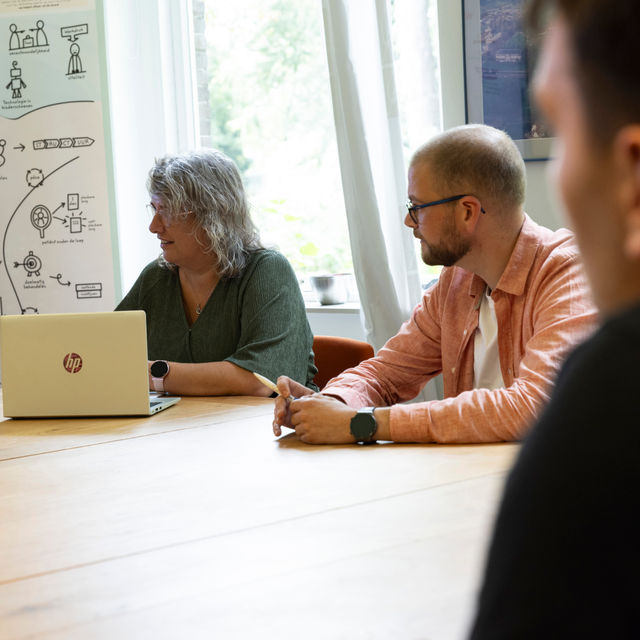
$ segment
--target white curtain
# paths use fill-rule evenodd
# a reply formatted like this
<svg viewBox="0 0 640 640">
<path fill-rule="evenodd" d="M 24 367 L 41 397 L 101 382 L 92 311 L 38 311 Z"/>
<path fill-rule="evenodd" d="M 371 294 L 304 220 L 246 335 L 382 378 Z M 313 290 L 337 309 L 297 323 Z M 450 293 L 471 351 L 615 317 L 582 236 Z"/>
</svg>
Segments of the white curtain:
<svg viewBox="0 0 640 640">
<path fill-rule="evenodd" d="M 386 0 L 323 0 L 323 7 L 328 61 L 343 188 L 354 267 L 367 339 L 377 351 L 396 332 L 420 298 L 421 290 L 416 258 L 409 230 L 403 226 L 406 196 L 406 179 L 394 79 L 392 54 Z"/>
<path fill-rule="evenodd" d="M 323 12 L 332 97 L 342 180 L 354 268 L 367 340 L 378 350 L 391 336 L 395 335 L 421 297 L 422 292 L 412 234 L 402 223 L 406 214 L 406 175 L 396 93 L 387 0 L 323 0 Z M 436 384 L 429 384 L 418 399 L 428 400 L 439 396 Z"/>
<path fill-rule="evenodd" d="M 147 230 L 148 220 L 145 209 L 148 198 L 145 186 L 147 174 L 155 158 L 171 152 L 183 151 L 197 146 L 199 140 L 192 26 L 191 2 L 167 0 L 105 0 L 104 5 L 113 149 L 121 270 L 124 294 L 128 290 L 143 267 L 159 253 L 157 241 Z"/>
</svg>

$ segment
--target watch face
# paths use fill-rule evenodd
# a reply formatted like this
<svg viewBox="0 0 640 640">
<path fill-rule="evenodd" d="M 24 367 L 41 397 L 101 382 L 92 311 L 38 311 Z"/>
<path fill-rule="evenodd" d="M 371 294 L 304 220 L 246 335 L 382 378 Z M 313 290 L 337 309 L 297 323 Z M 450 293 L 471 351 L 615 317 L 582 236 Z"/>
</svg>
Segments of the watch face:
<svg viewBox="0 0 640 640">
<path fill-rule="evenodd" d="M 377 427 L 376 421 L 372 413 L 363 413 L 359 412 L 351 419 L 351 423 L 350 427 L 352 435 L 356 438 L 357 441 L 363 441 L 365 442 L 370 440 L 375 432 Z"/>
<path fill-rule="evenodd" d="M 152 363 L 150 370 L 152 377 L 157 378 L 162 378 L 167 375 L 169 369 L 168 364 L 164 361 L 159 360 Z"/>
</svg>

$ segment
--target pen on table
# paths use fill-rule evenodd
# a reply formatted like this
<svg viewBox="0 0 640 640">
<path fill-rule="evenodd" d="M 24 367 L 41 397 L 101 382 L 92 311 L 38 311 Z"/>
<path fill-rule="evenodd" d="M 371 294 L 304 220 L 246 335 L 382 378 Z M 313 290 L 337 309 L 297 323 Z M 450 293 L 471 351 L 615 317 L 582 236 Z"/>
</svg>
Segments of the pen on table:
<svg viewBox="0 0 640 640">
<path fill-rule="evenodd" d="M 278 389 L 277 385 L 267 378 L 253 371 L 253 375 L 264 385 L 279 395 L 282 395 Z M 296 399 L 292 394 L 285 398 L 290 401 Z"/>
</svg>

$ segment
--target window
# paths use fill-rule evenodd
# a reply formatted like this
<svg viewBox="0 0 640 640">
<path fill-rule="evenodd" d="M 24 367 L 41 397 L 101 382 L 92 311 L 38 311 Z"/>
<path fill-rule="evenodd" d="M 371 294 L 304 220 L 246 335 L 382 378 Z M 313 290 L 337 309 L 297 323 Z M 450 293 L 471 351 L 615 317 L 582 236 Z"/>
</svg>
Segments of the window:
<svg viewBox="0 0 640 640">
<path fill-rule="evenodd" d="M 320 2 L 316 0 L 193 0 L 201 140 L 201 145 L 218 148 L 234 159 L 242 174 L 253 209 L 253 215 L 265 243 L 277 246 L 289 259 L 300 278 L 317 272 L 334 273 L 353 271 L 335 135 Z M 436 0 L 390 0 L 396 79 L 406 161 L 417 146 L 441 129 Z M 423 264 L 416 246 L 423 282 L 430 282 L 440 270 Z"/>
<path fill-rule="evenodd" d="M 333 273 L 351 271 L 352 267 L 336 144 L 323 33 L 321 6 L 317 0 L 195 0 L 194 5 L 194 25 L 199 85 L 201 144 L 219 149 L 234 159 L 242 174 L 252 206 L 254 219 L 259 228 L 264 243 L 277 246 L 287 257 L 300 277 L 315 272 Z"/>
</svg>

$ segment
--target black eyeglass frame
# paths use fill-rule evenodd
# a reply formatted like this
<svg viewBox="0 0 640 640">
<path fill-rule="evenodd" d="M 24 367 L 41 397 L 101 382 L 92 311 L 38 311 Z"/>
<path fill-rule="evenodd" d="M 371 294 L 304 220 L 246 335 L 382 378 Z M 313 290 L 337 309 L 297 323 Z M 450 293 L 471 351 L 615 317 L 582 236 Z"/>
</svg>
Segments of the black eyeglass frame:
<svg viewBox="0 0 640 640">
<path fill-rule="evenodd" d="M 462 195 L 457 195 L 419 205 L 415 205 L 409 201 L 406 202 L 406 206 L 411 219 L 414 224 L 418 225 L 419 223 L 416 213 L 420 210 L 425 208 L 459 200 L 470 194 L 460 194 Z M 480 209 L 482 214 L 487 213 L 481 205 Z"/>
</svg>

